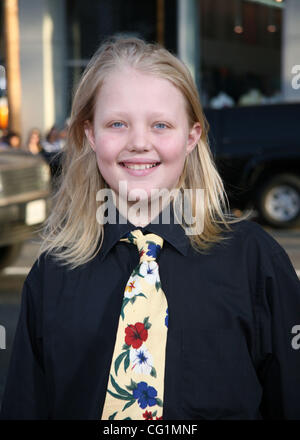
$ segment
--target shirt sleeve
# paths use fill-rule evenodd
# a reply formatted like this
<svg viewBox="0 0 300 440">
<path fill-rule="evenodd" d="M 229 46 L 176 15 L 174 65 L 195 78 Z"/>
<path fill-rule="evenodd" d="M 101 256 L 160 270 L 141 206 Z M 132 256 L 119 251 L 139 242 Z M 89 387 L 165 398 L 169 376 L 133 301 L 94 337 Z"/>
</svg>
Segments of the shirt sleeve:
<svg viewBox="0 0 300 440">
<path fill-rule="evenodd" d="M 0 418 L 4 420 L 33 419 L 44 419 L 48 418 L 45 377 L 42 356 L 42 352 L 41 319 L 42 315 L 41 298 L 41 292 L 38 280 L 34 275 L 36 271 L 36 263 L 23 284 L 20 313 L 13 344 L 10 362 L 2 404 Z"/>
<path fill-rule="evenodd" d="M 300 419 L 300 282 L 288 256 L 282 247 L 281 250 L 262 261 L 260 291 L 258 295 L 258 326 L 260 351 L 262 360 L 258 373 L 263 389 L 261 412 L 265 419 Z"/>
</svg>

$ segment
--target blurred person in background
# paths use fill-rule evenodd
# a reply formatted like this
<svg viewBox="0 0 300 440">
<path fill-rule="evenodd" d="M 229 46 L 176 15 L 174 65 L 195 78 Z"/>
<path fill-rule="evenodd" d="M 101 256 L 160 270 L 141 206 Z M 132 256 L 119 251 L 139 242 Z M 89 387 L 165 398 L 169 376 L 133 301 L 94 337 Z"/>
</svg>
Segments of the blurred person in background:
<svg viewBox="0 0 300 440">
<path fill-rule="evenodd" d="M 60 145 L 61 150 L 65 145 L 68 132 L 69 124 L 69 119 L 66 119 L 65 123 L 63 127 L 59 132 L 58 137 Z"/>
<path fill-rule="evenodd" d="M 52 180 L 54 183 L 54 178 L 60 173 L 61 169 L 61 165 L 60 160 L 61 152 L 63 145 L 60 132 L 55 125 L 48 131 L 45 141 L 42 141 L 42 149 L 41 153 L 49 165 L 51 170 Z"/>
<path fill-rule="evenodd" d="M 49 131 L 46 135 L 46 139 L 42 142 L 42 146 L 43 150 L 47 153 L 51 153 L 60 151 L 61 149 L 61 145 L 59 137 L 59 132 L 56 126 L 54 125 Z"/>
<path fill-rule="evenodd" d="M 8 146 L 4 139 L 8 132 L 7 129 L 0 129 L 0 148 L 8 148 Z"/>
<path fill-rule="evenodd" d="M 12 131 L 9 131 L 6 135 L 2 137 L 2 141 L 4 145 L 5 146 L 17 149 L 20 149 L 21 147 L 21 139 L 20 135 L 16 132 Z"/>
<path fill-rule="evenodd" d="M 42 151 L 41 138 L 41 133 L 39 129 L 35 128 L 34 128 L 29 132 L 28 139 L 26 145 L 26 149 L 32 153 L 33 154 L 38 154 Z"/>
</svg>

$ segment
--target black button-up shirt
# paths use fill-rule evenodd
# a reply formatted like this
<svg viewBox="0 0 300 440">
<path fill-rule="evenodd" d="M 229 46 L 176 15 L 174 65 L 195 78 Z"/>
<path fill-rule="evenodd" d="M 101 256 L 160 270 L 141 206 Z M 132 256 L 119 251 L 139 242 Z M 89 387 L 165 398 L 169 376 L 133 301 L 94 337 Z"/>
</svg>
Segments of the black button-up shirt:
<svg viewBox="0 0 300 440">
<path fill-rule="evenodd" d="M 140 230 L 144 233 L 156 233 L 165 239 L 158 261 L 162 287 L 167 297 L 169 314 L 164 393 L 163 420 L 238 419 L 256 419 L 267 418 L 300 419 L 300 283 L 287 255 L 281 246 L 258 225 L 250 221 L 243 221 L 232 226 L 233 232 L 225 232 L 230 239 L 214 245 L 208 254 L 199 254 L 193 250 L 180 225 L 150 224 Z M 1 418 L 6 419 L 100 419 L 102 412 L 125 285 L 139 260 L 136 245 L 118 241 L 129 230 L 137 229 L 133 224 L 105 224 L 105 236 L 103 246 L 94 259 L 71 271 L 43 254 L 34 264 L 24 283 L 21 308 L 3 400 Z"/>
</svg>

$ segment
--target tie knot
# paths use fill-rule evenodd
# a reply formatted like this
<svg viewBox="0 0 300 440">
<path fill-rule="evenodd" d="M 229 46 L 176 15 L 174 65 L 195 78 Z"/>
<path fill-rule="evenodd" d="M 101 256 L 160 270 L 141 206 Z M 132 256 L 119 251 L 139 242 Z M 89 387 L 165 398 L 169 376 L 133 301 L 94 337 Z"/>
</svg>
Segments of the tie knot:
<svg viewBox="0 0 300 440">
<path fill-rule="evenodd" d="M 156 260 L 163 245 L 163 238 L 158 235 L 150 233 L 145 235 L 138 229 L 130 232 L 123 239 L 119 239 L 126 242 L 133 243 L 137 246 L 139 253 L 140 258 L 140 262 L 147 261 L 152 261 Z"/>
</svg>

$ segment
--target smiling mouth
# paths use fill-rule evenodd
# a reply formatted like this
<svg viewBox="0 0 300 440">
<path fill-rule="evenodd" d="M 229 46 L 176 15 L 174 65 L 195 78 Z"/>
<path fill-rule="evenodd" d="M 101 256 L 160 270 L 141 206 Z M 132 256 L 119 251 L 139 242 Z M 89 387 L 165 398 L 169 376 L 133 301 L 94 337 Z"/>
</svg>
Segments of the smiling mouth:
<svg viewBox="0 0 300 440">
<path fill-rule="evenodd" d="M 156 162 L 151 164 L 139 164 L 127 163 L 121 162 L 120 165 L 126 168 L 137 170 L 142 170 L 152 168 L 157 166 L 160 165 L 160 162 Z"/>
</svg>

